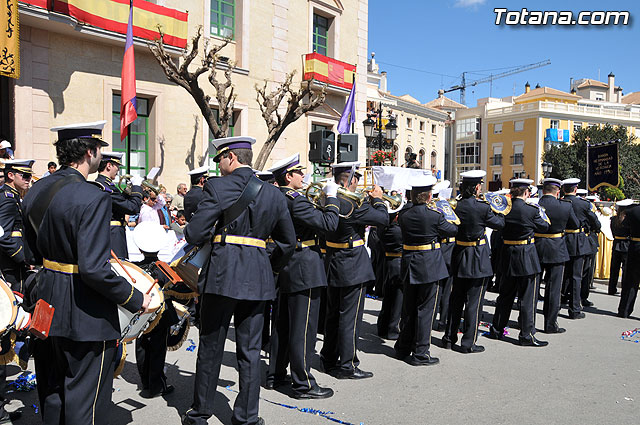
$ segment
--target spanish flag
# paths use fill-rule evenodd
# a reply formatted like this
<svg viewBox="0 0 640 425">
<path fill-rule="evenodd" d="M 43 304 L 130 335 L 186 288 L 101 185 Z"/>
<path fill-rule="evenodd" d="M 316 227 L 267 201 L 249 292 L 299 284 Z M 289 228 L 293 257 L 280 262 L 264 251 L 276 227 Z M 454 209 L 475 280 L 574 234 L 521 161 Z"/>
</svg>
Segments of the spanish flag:
<svg viewBox="0 0 640 425">
<path fill-rule="evenodd" d="M 127 135 L 127 127 L 137 119 L 137 104 L 136 95 L 134 49 L 133 44 L 133 5 L 131 0 L 127 30 L 124 56 L 121 74 L 121 97 L 120 120 L 120 135 L 122 141 Z"/>
</svg>

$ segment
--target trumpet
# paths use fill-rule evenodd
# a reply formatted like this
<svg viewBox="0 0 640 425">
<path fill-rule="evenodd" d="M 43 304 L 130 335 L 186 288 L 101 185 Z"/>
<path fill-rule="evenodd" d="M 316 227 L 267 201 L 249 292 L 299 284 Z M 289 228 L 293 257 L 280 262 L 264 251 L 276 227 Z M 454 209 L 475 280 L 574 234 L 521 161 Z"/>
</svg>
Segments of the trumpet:
<svg viewBox="0 0 640 425">
<path fill-rule="evenodd" d="M 404 205 L 404 200 L 401 195 L 388 195 L 383 192 L 382 199 L 387 205 L 389 211 L 387 212 L 392 213 L 399 211 Z M 372 185 L 371 187 L 366 187 L 360 192 L 367 195 L 375 188 Z"/>
</svg>

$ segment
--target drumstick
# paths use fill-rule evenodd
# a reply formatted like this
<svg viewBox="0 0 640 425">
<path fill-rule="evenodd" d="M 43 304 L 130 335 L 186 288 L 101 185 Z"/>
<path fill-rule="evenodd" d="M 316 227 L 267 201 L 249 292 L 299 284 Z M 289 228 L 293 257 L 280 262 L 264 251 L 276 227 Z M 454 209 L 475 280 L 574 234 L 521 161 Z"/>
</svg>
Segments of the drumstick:
<svg viewBox="0 0 640 425">
<path fill-rule="evenodd" d="M 111 254 L 114 259 L 120 266 L 124 271 L 132 282 L 133 284 L 134 282 L 135 285 L 136 281 L 129 273 L 120 260 L 116 255 L 113 250 L 111 250 Z"/>
<path fill-rule="evenodd" d="M 144 293 L 148 295 L 156 284 L 158 283 L 158 279 L 155 279 L 151 286 L 150 287 L 146 292 L 147 293 Z"/>
</svg>

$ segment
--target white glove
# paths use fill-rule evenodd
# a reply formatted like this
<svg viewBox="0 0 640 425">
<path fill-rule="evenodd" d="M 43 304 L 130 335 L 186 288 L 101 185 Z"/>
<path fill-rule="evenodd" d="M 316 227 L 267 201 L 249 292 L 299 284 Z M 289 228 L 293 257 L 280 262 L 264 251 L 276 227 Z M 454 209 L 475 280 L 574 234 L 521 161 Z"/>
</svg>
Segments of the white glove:
<svg viewBox="0 0 640 425">
<path fill-rule="evenodd" d="M 329 181 L 323 186 L 323 191 L 327 197 L 336 197 L 337 195 L 337 191 L 339 187 L 340 186 L 333 181 Z"/>
<path fill-rule="evenodd" d="M 16 330 L 20 331 L 26 328 L 30 325 L 31 314 L 23 310 L 21 305 L 23 300 L 22 295 L 16 292 L 14 292 L 15 297 L 18 304 L 18 309 L 14 327 Z"/>
<path fill-rule="evenodd" d="M 132 185 L 140 186 L 144 180 L 144 178 L 140 176 L 135 175 L 130 178 Z"/>
</svg>

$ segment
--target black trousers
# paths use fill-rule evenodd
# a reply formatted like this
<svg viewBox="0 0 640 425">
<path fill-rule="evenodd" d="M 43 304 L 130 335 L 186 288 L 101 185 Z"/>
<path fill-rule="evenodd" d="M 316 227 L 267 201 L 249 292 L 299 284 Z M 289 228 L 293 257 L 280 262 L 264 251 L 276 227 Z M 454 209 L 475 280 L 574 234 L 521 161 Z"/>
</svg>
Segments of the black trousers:
<svg viewBox="0 0 640 425">
<path fill-rule="evenodd" d="M 451 305 L 445 332 L 444 339 L 454 344 L 457 342 L 457 335 L 464 308 L 464 329 L 463 336 L 461 340 L 461 346 L 467 348 L 471 348 L 476 341 L 482 303 L 485 278 L 468 279 L 464 278 L 454 277 L 450 303 Z"/>
<path fill-rule="evenodd" d="M 496 302 L 496 307 L 493 319 L 493 327 L 501 333 L 508 324 L 514 300 L 517 294 L 520 303 L 519 326 L 520 328 L 520 338 L 531 338 L 535 332 L 535 302 L 536 298 L 535 294 L 536 288 L 535 279 L 535 275 L 521 276 L 514 277 L 504 275 L 501 285 L 499 295 Z"/>
<path fill-rule="evenodd" d="M 585 256 L 574 256 L 566 263 L 567 285 L 566 292 L 569 299 L 569 307 L 568 309 L 570 314 L 576 314 L 582 311 L 581 302 L 581 294 L 582 278 L 585 259 Z"/>
<path fill-rule="evenodd" d="M 200 316 L 201 320 L 200 331 L 200 344 L 198 349 L 194 387 L 194 400 L 191 408 L 185 415 L 185 423 L 206 424 L 209 417 L 213 415 L 214 402 L 229 324 L 233 315 L 236 340 L 236 352 L 239 375 L 239 392 L 235 401 L 232 418 L 232 424 L 255 424 L 258 420 L 258 415 L 260 384 L 260 355 L 264 308 L 265 301 L 238 300 L 214 294 L 205 294 L 201 296 Z"/>
<path fill-rule="evenodd" d="M 395 345 L 396 352 L 405 354 L 412 353 L 415 358 L 419 360 L 427 360 L 430 356 L 431 335 L 433 322 L 435 315 L 435 306 L 437 302 L 439 290 L 438 282 L 423 284 L 409 284 L 405 282 L 404 287 L 404 295 L 401 330 L 400 335 Z"/>
<path fill-rule="evenodd" d="M 542 273 L 538 276 L 542 277 L 544 273 L 545 288 L 543 309 L 544 319 L 544 330 L 550 330 L 558 327 L 557 318 L 560 310 L 561 294 L 565 263 L 558 263 L 556 264 L 542 264 Z M 537 290 L 535 296 L 537 297 Z"/>
<path fill-rule="evenodd" d="M 155 327 L 149 332 L 140 336 L 136 341 L 135 349 L 136 353 L 136 363 L 141 379 L 143 388 L 154 394 L 161 392 L 166 388 L 166 377 L 164 373 L 164 367 L 166 358 L 168 333 L 171 324 L 165 312 Z"/>
<path fill-rule="evenodd" d="M 316 381 L 310 370 L 315 348 L 320 302 L 321 286 L 293 293 L 281 293 L 277 319 L 278 325 L 278 348 L 274 351 L 272 347 L 269 365 L 269 374 L 267 379 L 284 379 L 288 362 L 291 368 L 292 388 L 296 391 L 308 391 L 316 386 Z"/>
<path fill-rule="evenodd" d="M 596 254 L 586 255 L 583 267 L 582 278 L 580 292 L 580 296 L 581 300 L 587 300 L 590 292 L 590 288 L 593 283 L 594 274 L 595 268 L 595 260 Z"/>
<path fill-rule="evenodd" d="M 634 255 L 629 255 L 626 260 L 626 266 L 623 271 L 620 303 L 618 309 L 618 315 L 625 318 L 630 316 L 633 311 L 640 281 L 640 264 L 638 264 L 640 258 Z"/>
<path fill-rule="evenodd" d="M 37 386 L 43 423 L 47 425 L 70 424 L 108 424 L 110 420 L 111 399 L 116 348 L 116 341 L 85 342 L 75 341 L 66 338 L 52 336 L 43 341 L 38 340 L 34 351 L 35 369 L 37 377 Z"/>
<path fill-rule="evenodd" d="M 450 309 L 450 305 L 453 283 L 453 277 L 449 276 L 439 282 L 440 287 L 439 292 L 439 297 L 438 301 L 436 305 L 436 315 L 438 316 L 438 320 L 435 322 L 440 326 L 445 327 L 448 320 Z"/>
<path fill-rule="evenodd" d="M 4 405 L 6 401 L 6 380 L 7 374 L 6 369 L 6 365 L 0 365 L 0 406 Z M 1 408 L 0 411 L 1 413 Z"/>
<path fill-rule="evenodd" d="M 621 266 L 624 270 L 626 257 L 627 253 L 613 250 L 611 254 L 610 273 L 609 283 L 608 288 L 608 293 L 612 295 L 617 292 L 617 287 L 620 274 L 619 275 Z"/>
<path fill-rule="evenodd" d="M 383 338 L 397 339 L 400 331 L 400 320 L 402 311 L 403 297 L 403 286 L 399 277 L 385 282 L 384 289 L 384 295 L 377 321 L 377 327 L 378 335 Z"/>
<path fill-rule="evenodd" d="M 343 371 L 351 371 L 359 365 L 359 360 L 357 356 L 357 348 L 362 320 L 365 297 L 366 283 L 345 287 L 327 287 L 327 306 L 325 320 L 324 341 L 321 353 L 325 366 L 331 368 L 335 366 Z"/>
</svg>

